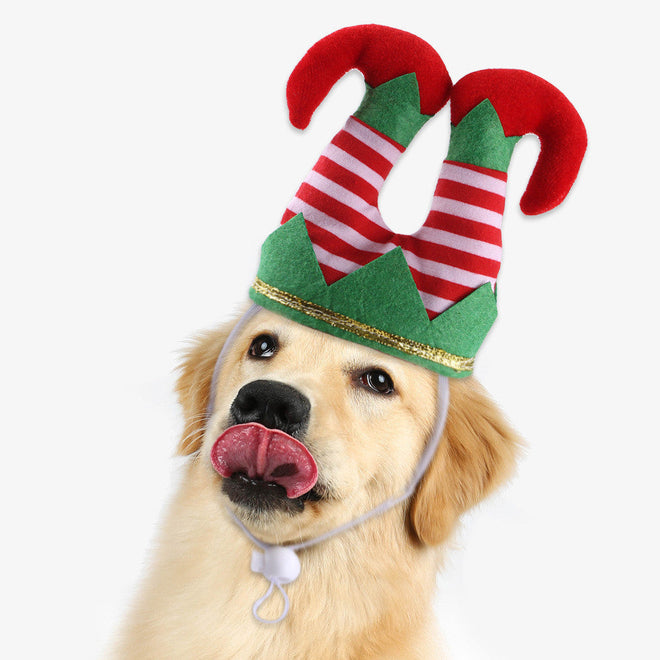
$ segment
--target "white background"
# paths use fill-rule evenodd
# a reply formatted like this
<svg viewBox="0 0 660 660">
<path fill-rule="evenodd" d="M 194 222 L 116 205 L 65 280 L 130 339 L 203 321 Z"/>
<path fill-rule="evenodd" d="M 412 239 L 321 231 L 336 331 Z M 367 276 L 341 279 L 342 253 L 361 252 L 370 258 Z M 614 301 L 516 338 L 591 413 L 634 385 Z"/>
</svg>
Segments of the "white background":
<svg viewBox="0 0 660 660">
<path fill-rule="evenodd" d="M 177 475 L 178 460 L 172 457 L 182 421 L 172 392 L 178 353 L 190 336 L 225 319 L 242 303 L 256 268 L 258 248 L 319 153 L 362 97 L 362 79 L 355 73 L 337 85 L 303 134 L 288 126 L 284 97 L 287 76 L 307 48 L 324 35 L 346 25 L 375 21 L 406 29 L 428 40 L 441 54 L 454 80 L 481 67 L 525 68 L 555 83 L 577 105 L 589 132 L 590 146 L 575 188 L 562 206 L 543 217 L 525 219 L 517 206 L 539 150 L 533 137 L 523 140 L 513 157 L 504 233 L 504 261 L 499 282 L 500 319 L 480 352 L 477 373 L 529 444 L 514 482 L 466 518 L 440 579 L 436 611 L 456 660 L 658 658 L 658 501 L 657 272 L 657 59 L 655 19 L 641 12 L 642 3 L 498 2 L 249 2 L 238 7 L 222 2 L 32 2 L 3 2 L 0 11 L 0 222 L 1 332 L 0 499 L 2 523 L 0 590 L 4 612 L 0 649 L 2 658 L 96 658 L 115 626 L 146 563 L 149 544 Z M 444 110 L 422 133 L 396 169 L 381 197 L 384 217 L 396 229 L 413 231 L 424 219 L 448 139 L 448 110 Z"/>
</svg>

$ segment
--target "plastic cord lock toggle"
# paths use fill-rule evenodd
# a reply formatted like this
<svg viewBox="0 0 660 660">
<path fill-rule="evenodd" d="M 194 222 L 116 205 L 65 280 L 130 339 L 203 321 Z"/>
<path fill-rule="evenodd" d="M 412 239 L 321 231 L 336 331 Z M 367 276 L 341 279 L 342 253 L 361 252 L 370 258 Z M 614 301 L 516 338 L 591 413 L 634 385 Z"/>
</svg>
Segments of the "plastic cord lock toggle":
<svg viewBox="0 0 660 660">
<path fill-rule="evenodd" d="M 253 550 L 251 562 L 251 570 L 256 573 L 260 573 L 270 581 L 270 585 L 266 594 L 257 600 L 253 606 L 253 614 L 257 620 L 263 623 L 276 623 L 284 619 L 288 613 L 289 607 L 289 599 L 282 585 L 292 582 L 299 576 L 301 568 L 299 558 L 293 549 L 282 546 L 271 546 L 263 549 L 263 551 Z M 259 616 L 258 611 L 261 606 L 272 594 L 274 587 L 278 588 L 284 598 L 284 609 L 281 615 L 275 619 L 265 619 Z"/>
</svg>

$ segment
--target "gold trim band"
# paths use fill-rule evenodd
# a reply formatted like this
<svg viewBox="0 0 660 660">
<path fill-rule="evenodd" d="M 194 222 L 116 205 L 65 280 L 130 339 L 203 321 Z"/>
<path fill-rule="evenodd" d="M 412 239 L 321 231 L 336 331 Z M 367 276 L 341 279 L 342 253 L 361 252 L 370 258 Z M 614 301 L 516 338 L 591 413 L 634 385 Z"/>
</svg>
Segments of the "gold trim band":
<svg viewBox="0 0 660 660">
<path fill-rule="evenodd" d="M 273 301 L 322 321 L 341 330 L 349 332 L 367 340 L 376 342 L 404 353 L 422 358 L 460 372 L 473 370 L 474 358 L 470 358 L 454 355 L 440 348 L 434 347 L 393 334 L 365 324 L 279 289 L 264 282 L 257 277 L 252 287 L 256 292 Z"/>
</svg>

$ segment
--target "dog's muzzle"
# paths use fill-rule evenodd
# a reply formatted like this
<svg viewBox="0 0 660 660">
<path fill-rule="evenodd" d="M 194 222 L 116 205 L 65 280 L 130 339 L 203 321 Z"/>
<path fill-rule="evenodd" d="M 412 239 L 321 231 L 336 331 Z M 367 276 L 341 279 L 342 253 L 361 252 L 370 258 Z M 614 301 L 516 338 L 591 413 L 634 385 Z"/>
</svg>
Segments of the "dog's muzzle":
<svg viewBox="0 0 660 660">
<path fill-rule="evenodd" d="M 289 499 L 297 498 L 309 492 L 315 486 L 318 476 L 318 471 L 315 461 L 307 449 L 293 434 L 301 435 L 307 428 L 311 406 L 309 400 L 293 387 L 277 381 L 258 380 L 241 387 L 230 408 L 230 417 L 234 423 L 216 441 L 211 452 L 211 460 L 214 467 L 221 476 L 237 480 L 245 486 L 251 486 L 254 491 L 272 497 L 278 492 L 272 486 L 282 487 Z"/>
<path fill-rule="evenodd" d="M 221 476 L 228 478 L 240 475 L 249 480 L 265 484 L 273 484 L 285 488 L 287 497 L 291 499 L 302 496 L 313 488 L 318 478 L 318 470 L 315 461 L 304 445 L 284 432 L 267 428 L 257 422 L 232 426 L 223 433 L 214 444 L 211 453 L 211 460 L 214 467 Z"/>
</svg>

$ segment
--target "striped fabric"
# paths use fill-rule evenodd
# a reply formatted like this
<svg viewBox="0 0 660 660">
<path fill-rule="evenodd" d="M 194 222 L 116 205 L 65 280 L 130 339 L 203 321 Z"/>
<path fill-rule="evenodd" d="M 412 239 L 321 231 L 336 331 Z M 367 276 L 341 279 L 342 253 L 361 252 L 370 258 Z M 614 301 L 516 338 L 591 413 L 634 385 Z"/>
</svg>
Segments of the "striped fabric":
<svg viewBox="0 0 660 660">
<path fill-rule="evenodd" d="M 495 283 L 501 260 L 501 224 L 505 201 L 506 173 L 447 160 L 443 164 L 429 215 L 423 226 L 412 235 L 396 234 L 387 228 L 378 210 L 378 196 L 385 179 L 405 148 L 351 116 L 345 126 L 327 147 L 289 205 L 282 219 L 283 223 L 299 213 L 303 214 L 315 252 L 326 281 L 331 284 L 397 246 L 401 247 L 430 318 L 433 318 L 486 282 Z"/>
</svg>

